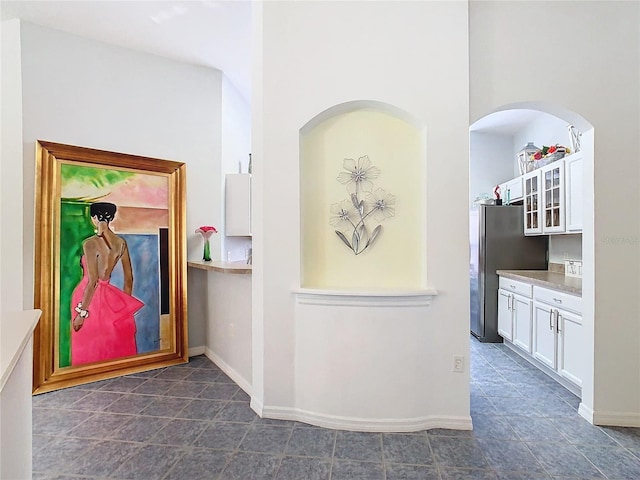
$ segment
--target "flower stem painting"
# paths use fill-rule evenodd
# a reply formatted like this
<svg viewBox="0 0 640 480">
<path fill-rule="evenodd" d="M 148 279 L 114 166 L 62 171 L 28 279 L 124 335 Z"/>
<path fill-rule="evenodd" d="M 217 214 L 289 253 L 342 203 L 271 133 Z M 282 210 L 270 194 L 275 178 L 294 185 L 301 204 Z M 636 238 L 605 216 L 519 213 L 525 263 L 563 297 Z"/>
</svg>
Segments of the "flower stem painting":
<svg viewBox="0 0 640 480">
<path fill-rule="evenodd" d="M 35 292 L 37 307 L 43 311 L 34 346 L 34 393 L 40 393 L 71 385 L 187 361 L 184 222 L 184 164 L 180 163 L 39 141 L 37 147 L 36 204 L 37 208 Z"/>
<path fill-rule="evenodd" d="M 340 172 L 336 180 L 345 185 L 349 197 L 337 203 L 332 204 L 330 210 L 330 224 L 336 228 L 335 232 L 339 239 L 356 255 L 363 253 L 376 242 L 383 230 L 382 221 L 395 215 L 395 196 L 380 188 L 375 188 L 373 181 L 380 175 L 380 170 L 371 164 L 370 158 L 366 155 L 361 157 L 356 161 L 352 159 L 344 159 L 343 164 L 344 172 Z"/>
</svg>

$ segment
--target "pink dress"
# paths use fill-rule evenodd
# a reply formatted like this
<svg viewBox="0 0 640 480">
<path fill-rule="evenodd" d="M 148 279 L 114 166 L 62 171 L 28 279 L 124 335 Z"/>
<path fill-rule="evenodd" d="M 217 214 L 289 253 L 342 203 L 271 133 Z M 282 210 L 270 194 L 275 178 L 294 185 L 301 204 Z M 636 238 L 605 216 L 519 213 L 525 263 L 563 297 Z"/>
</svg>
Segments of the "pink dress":
<svg viewBox="0 0 640 480">
<path fill-rule="evenodd" d="M 95 292 L 88 308 L 89 314 L 80 330 L 76 332 L 71 324 L 71 365 L 77 365 L 131 356 L 137 354 L 135 335 L 136 329 L 134 314 L 145 305 L 141 301 L 112 285 L 106 280 L 99 280 Z M 71 320 L 77 315 L 73 308 L 81 301 L 86 287 L 89 281 L 86 260 L 83 255 L 81 261 L 84 274 L 82 279 L 72 293 L 71 310 Z"/>
</svg>

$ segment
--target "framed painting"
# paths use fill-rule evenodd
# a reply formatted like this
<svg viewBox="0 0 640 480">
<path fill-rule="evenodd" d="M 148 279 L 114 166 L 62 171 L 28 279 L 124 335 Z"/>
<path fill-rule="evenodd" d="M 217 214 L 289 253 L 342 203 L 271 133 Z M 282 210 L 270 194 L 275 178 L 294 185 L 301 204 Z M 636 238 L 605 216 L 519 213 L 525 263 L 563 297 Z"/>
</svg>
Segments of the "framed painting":
<svg viewBox="0 0 640 480">
<path fill-rule="evenodd" d="M 185 362 L 188 358 L 186 283 L 185 177 L 187 168 L 184 163 L 47 142 L 38 140 L 36 155 L 35 308 L 42 309 L 42 317 L 34 335 L 34 365 L 33 390 L 35 394 L 84 383 Z"/>
</svg>

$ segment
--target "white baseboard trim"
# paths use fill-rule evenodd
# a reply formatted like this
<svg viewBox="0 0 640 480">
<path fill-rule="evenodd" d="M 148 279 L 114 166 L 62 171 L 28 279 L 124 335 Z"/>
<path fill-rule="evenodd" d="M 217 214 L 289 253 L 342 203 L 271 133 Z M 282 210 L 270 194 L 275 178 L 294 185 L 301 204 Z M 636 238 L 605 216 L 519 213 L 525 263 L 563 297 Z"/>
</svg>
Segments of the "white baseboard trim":
<svg viewBox="0 0 640 480">
<path fill-rule="evenodd" d="M 578 411 L 579 415 L 586 419 L 589 423 L 593 424 L 594 422 L 594 413 L 592 409 L 581 402 L 579 405 Z"/>
<path fill-rule="evenodd" d="M 252 395 L 252 388 L 251 384 L 234 369 L 229 365 L 220 357 L 207 347 L 204 347 L 204 352 L 205 356 L 211 360 L 215 364 L 228 376 L 244 391 L 250 396 Z"/>
<path fill-rule="evenodd" d="M 199 346 L 197 347 L 190 347 L 188 350 L 188 356 L 191 357 L 205 354 L 205 346 Z"/>
<path fill-rule="evenodd" d="M 430 416 L 405 419 L 396 419 L 392 418 L 376 419 L 337 416 L 317 413 L 296 408 L 284 407 L 272 407 L 260 405 L 252 400 L 252 409 L 264 418 L 298 421 L 321 427 L 342 430 L 366 432 L 412 432 L 437 428 L 464 430 L 472 430 L 472 421 L 470 416 L 461 417 L 449 416 Z"/>
<path fill-rule="evenodd" d="M 581 403 L 577 412 L 584 418 L 592 424 L 602 426 L 640 427 L 640 413 L 636 412 L 597 412 Z"/>
</svg>

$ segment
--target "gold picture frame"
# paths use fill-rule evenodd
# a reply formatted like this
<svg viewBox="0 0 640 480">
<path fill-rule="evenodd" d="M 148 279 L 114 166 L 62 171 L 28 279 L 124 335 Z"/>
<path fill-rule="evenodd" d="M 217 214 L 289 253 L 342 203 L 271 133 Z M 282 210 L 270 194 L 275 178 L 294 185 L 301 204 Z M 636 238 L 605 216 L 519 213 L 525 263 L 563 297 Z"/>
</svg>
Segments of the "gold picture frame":
<svg viewBox="0 0 640 480">
<path fill-rule="evenodd" d="M 34 333 L 33 393 L 37 394 L 71 386 L 181 363 L 188 362 L 186 274 L 186 167 L 183 163 L 42 141 L 36 143 L 35 256 L 34 307 L 42 310 L 42 317 Z"/>
</svg>

